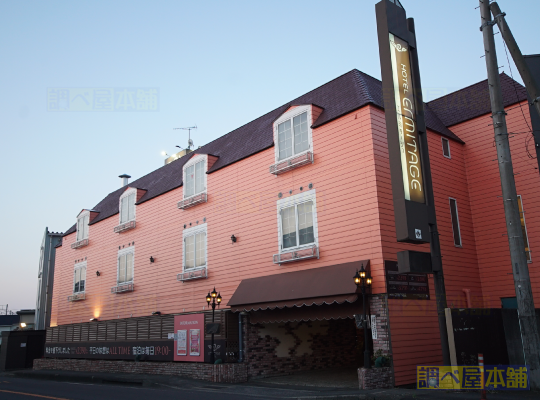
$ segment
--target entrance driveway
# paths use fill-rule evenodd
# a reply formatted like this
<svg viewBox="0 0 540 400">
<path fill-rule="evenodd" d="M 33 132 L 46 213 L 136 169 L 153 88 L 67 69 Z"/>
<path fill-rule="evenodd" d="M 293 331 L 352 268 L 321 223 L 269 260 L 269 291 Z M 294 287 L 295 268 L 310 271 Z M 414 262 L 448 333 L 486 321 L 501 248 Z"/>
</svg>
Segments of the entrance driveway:
<svg viewBox="0 0 540 400">
<path fill-rule="evenodd" d="M 319 387 L 332 387 L 346 389 L 357 389 L 359 388 L 357 371 L 356 368 L 337 368 L 335 369 L 305 371 L 299 372 L 289 375 L 274 377 L 263 378 L 257 379 L 257 382 L 279 385 L 310 386 Z"/>
</svg>

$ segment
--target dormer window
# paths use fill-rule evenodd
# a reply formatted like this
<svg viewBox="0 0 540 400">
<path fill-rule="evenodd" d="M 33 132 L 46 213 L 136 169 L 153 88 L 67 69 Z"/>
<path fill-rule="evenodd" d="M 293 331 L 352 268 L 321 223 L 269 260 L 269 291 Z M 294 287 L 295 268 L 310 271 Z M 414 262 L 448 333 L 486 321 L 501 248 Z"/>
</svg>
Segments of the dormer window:
<svg viewBox="0 0 540 400">
<path fill-rule="evenodd" d="M 84 212 L 78 217 L 77 222 L 77 241 L 80 241 L 84 239 L 88 239 L 89 222 L 90 214 L 89 212 Z"/>
<path fill-rule="evenodd" d="M 76 242 L 71 245 L 71 249 L 77 249 L 89 245 L 89 224 L 91 216 L 91 212 L 88 210 L 84 210 L 77 216 L 76 231 Z"/>
<path fill-rule="evenodd" d="M 119 203 L 119 225 L 114 228 L 114 232 L 119 233 L 132 229 L 136 227 L 136 206 L 135 204 L 140 198 L 144 194 L 145 190 L 134 188 L 129 188 L 120 196 Z"/>
<path fill-rule="evenodd" d="M 313 122 L 313 113 L 319 115 L 322 109 L 311 105 L 295 106 L 286 112 L 274 122 L 274 143 L 276 144 L 275 157 L 275 164 L 270 167 L 270 173 L 277 175 L 313 162 L 313 150 L 312 131 L 311 126 Z"/>
<path fill-rule="evenodd" d="M 185 169 L 185 176 L 186 178 L 184 198 L 189 197 L 202 192 L 206 189 L 205 184 L 205 159 L 203 159 L 191 165 Z"/>
<path fill-rule="evenodd" d="M 186 209 L 201 203 L 207 202 L 207 172 L 211 165 L 216 162 L 217 157 L 206 154 L 196 154 L 183 166 L 183 200 L 178 203 L 178 208 L 182 209 Z"/>
<path fill-rule="evenodd" d="M 135 219 L 135 200 L 136 194 L 134 191 L 121 198 L 120 203 L 120 224 L 126 223 Z"/>
<path fill-rule="evenodd" d="M 279 160 L 283 160 L 307 150 L 310 148 L 307 118 L 307 111 L 306 111 L 277 125 L 278 135 Z"/>
</svg>

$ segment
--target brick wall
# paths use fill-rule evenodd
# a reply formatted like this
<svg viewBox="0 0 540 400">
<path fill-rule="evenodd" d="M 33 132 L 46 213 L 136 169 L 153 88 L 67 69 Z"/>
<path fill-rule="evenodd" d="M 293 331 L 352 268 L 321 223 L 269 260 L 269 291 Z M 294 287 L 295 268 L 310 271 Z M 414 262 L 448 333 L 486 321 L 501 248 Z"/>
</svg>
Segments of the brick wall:
<svg viewBox="0 0 540 400">
<path fill-rule="evenodd" d="M 353 319 L 342 320 L 276 323 L 268 324 L 246 324 L 247 335 L 246 340 L 247 344 L 245 361 L 248 365 L 248 378 L 281 375 L 297 371 L 338 367 L 356 367 L 356 329 Z"/>
<path fill-rule="evenodd" d="M 389 328 L 388 307 L 386 294 L 381 294 L 379 295 L 374 295 L 370 296 L 370 307 L 371 315 L 375 315 L 375 326 L 372 326 L 372 331 L 375 330 L 377 339 L 373 339 L 373 351 L 375 352 L 380 349 L 386 354 L 391 354 L 390 332 Z"/>
<path fill-rule="evenodd" d="M 390 367 L 385 367 L 383 368 L 370 368 L 372 369 L 360 368 L 358 369 L 359 389 L 372 390 L 370 389 L 392 388 L 394 380 L 393 373 L 393 369 Z"/>
<path fill-rule="evenodd" d="M 247 381 L 247 371 L 246 364 L 220 364 L 214 365 L 210 364 L 198 363 L 162 362 L 141 362 L 113 360 L 90 360 L 68 359 L 51 359 L 44 358 L 34 360 L 33 370 L 54 370 L 119 373 L 173 375 L 214 382 L 238 383 Z"/>
</svg>

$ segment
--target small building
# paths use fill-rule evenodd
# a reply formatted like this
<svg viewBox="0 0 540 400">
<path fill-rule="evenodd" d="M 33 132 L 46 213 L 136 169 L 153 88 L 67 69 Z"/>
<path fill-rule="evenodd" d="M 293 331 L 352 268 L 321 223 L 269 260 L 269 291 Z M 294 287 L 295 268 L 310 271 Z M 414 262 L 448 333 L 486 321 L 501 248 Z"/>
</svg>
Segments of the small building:
<svg viewBox="0 0 540 400">
<path fill-rule="evenodd" d="M 19 327 L 20 315 L 0 315 L 0 345 L 1 347 L 2 340 L 1 336 L 1 332 L 14 330 Z"/>
<path fill-rule="evenodd" d="M 19 317 L 19 327 L 17 327 L 21 330 L 36 330 L 35 325 L 35 318 L 36 310 L 32 309 L 23 309 L 16 312 Z"/>
<path fill-rule="evenodd" d="M 38 284 L 36 300 L 35 321 L 33 322 L 36 330 L 42 330 L 50 326 L 50 316 L 52 296 L 54 276 L 54 269 L 56 254 L 56 246 L 61 245 L 63 233 L 49 232 L 46 227 L 44 234 L 40 250 L 40 256 L 38 276 Z"/>
</svg>

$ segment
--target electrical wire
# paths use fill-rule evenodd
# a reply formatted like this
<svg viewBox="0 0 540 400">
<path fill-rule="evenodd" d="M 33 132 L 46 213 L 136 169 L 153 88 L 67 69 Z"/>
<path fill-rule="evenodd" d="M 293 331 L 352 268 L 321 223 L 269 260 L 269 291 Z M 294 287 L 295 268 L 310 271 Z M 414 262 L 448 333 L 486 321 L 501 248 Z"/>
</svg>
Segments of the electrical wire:
<svg viewBox="0 0 540 400">
<path fill-rule="evenodd" d="M 516 87 L 516 83 L 513 77 L 513 73 L 509 58 L 506 44 L 503 38 L 503 43 L 506 56 L 509 67 L 510 74 L 513 82 L 512 83 L 516 96 L 516 101 L 518 101 L 518 105 L 520 109 L 525 122 L 529 130 L 530 136 L 525 137 L 525 147 L 527 155 L 530 159 L 534 159 L 538 157 L 532 155 L 529 149 L 530 140 L 534 138 L 533 130 L 532 129 L 528 122 L 524 112 L 522 106 L 521 102 L 519 102 L 519 95 Z"/>
</svg>

